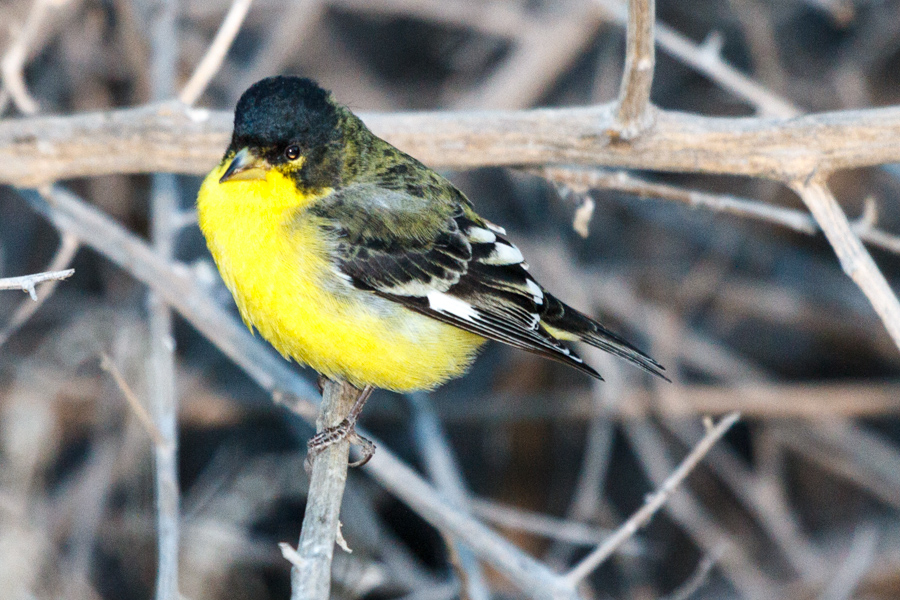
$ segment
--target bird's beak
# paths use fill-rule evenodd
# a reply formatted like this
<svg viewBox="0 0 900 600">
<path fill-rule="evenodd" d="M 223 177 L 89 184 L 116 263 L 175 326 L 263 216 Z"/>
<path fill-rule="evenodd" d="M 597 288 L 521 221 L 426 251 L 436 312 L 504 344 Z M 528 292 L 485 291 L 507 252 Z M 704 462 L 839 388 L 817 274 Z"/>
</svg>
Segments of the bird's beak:
<svg viewBox="0 0 900 600">
<path fill-rule="evenodd" d="M 223 183 L 228 181 L 249 180 L 264 180 L 270 167 L 270 165 L 263 159 L 252 154 L 250 150 L 245 147 L 238 152 L 232 160 L 228 168 L 218 182 Z"/>
</svg>

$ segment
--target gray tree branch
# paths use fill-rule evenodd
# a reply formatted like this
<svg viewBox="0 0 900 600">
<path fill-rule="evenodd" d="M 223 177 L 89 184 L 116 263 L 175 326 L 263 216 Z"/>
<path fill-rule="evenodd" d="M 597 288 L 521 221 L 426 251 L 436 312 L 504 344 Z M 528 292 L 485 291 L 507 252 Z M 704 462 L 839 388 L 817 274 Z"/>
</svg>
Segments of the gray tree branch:
<svg viewBox="0 0 900 600">
<path fill-rule="evenodd" d="M 528 166 L 564 163 L 663 171 L 755 176 L 787 182 L 806 177 L 813 173 L 900 162 L 900 106 L 814 114 L 795 118 L 718 118 L 658 110 L 654 126 L 629 144 L 616 143 L 616 104 L 595 107 L 504 111 L 381 114 L 363 114 L 363 118 L 373 131 L 433 167 L 464 168 L 487 166 Z M 0 182 L 27 188 L 62 179 L 118 173 L 168 172 L 190 174 L 205 174 L 220 158 L 231 136 L 231 113 L 195 109 L 176 103 L 70 116 L 37 117 L 0 121 Z"/>
</svg>

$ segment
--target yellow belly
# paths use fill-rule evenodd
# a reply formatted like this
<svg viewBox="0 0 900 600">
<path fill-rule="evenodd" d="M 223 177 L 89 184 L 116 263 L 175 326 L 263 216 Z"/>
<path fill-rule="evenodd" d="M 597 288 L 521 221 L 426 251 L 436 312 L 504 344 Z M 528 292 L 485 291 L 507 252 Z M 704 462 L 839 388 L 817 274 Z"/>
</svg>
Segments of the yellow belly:
<svg viewBox="0 0 900 600">
<path fill-rule="evenodd" d="M 223 168 L 219 167 L 205 179 L 198 197 L 198 213 L 201 227 L 220 272 L 248 326 L 253 327 L 283 355 L 305 363 L 326 376 L 343 378 L 357 386 L 368 385 L 398 391 L 429 389 L 464 372 L 485 339 L 409 310 L 398 304 L 350 287 L 332 271 L 327 255 L 328 250 L 316 224 L 301 217 L 304 199 L 298 197 L 291 181 L 272 171 L 265 181 L 237 181 L 218 184 Z"/>
</svg>

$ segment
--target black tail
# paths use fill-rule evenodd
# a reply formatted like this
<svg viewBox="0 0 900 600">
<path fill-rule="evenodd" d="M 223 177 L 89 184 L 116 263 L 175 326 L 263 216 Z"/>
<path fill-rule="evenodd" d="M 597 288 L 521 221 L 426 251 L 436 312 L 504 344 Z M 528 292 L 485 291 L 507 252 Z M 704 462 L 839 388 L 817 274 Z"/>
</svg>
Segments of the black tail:
<svg viewBox="0 0 900 600">
<path fill-rule="evenodd" d="M 579 337 L 584 342 L 631 362 L 646 371 L 665 380 L 670 381 L 668 377 L 664 374 L 665 368 L 652 358 L 616 334 L 610 331 L 602 325 L 589 317 L 562 302 L 549 294 L 545 294 L 545 310 L 541 317 L 541 322 L 545 323 L 551 327 L 567 332 Z"/>
</svg>

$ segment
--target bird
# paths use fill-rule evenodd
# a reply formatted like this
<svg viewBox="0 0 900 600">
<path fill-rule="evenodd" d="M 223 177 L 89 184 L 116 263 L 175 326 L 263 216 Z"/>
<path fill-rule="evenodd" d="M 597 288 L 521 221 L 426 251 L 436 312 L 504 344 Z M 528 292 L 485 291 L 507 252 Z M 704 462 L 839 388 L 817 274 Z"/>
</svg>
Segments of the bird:
<svg viewBox="0 0 900 600">
<path fill-rule="evenodd" d="M 276 75 L 253 84 L 241 95 L 235 110 L 232 138 L 221 162 L 202 180 L 197 199 L 198 220 L 211 254 L 245 324 L 287 358 L 309 366 L 326 378 L 346 381 L 361 391 L 349 415 L 338 427 L 321 433 L 309 443 L 311 454 L 344 437 L 363 446 L 364 463 L 375 447 L 355 433 L 355 423 L 370 392 L 377 387 L 398 392 L 429 390 L 466 372 L 485 341 L 494 340 L 560 362 L 595 378 L 602 379 L 566 342 L 584 342 L 622 358 L 666 380 L 662 365 L 594 319 L 560 301 L 536 281 L 523 256 L 503 228 L 479 216 L 470 200 L 446 178 L 371 132 L 359 117 L 311 79 Z"/>
</svg>

